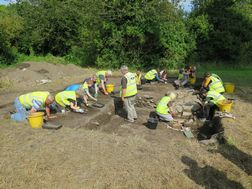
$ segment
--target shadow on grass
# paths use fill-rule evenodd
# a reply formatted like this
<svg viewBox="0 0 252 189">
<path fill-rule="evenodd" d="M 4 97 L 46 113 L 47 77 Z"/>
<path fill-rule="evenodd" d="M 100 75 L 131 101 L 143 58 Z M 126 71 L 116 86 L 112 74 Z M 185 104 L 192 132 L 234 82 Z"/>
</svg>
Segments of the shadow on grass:
<svg viewBox="0 0 252 189">
<path fill-rule="evenodd" d="M 188 166 L 188 169 L 185 169 L 184 172 L 189 178 L 199 185 L 200 185 L 207 189 L 225 189 L 223 188 L 229 189 L 233 188 L 238 189 L 243 189 L 244 187 L 239 183 L 231 180 L 227 178 L 226 174 L 222 172 L 211 166 L 207 165 L 203 167 L 199 167 L 197 162 L 189 157 L 185 156 L 181 156 L 181 160 L 184 164 Z"/>
<path fill-rule="evenodd" d="M 197 139 L 199 140 L 203 140 L 210 139 L 212 135 L 219 133 L 224 132 L 224 128 L 222 127 L 221 118 L 219 117 L 214 117 L 212 121 L 210 122 L 205 122 L 202 126 L 198 128 L 198 132 Z"/>
<path fill-rule="evenodd" d="M 224 157 L 236 165 L 245 172 L 249 175 L 252 175 L 252 156 L 249 155 L 245 153 L 240 150 L 235 146 L 228 143 L 224 137 L 223 134 L 221 134 L 217 139 L 219 144 L 218 147 L 217 151 L 213 151 L 219 153 Z M 215 116 L 211 123 L 205 122 L 203 126 L 198 129 L 198 134 L 197 139 L 200 140 L 210 139 L 213 135 L 217 133 L 223 133 L 224 129 L 221 122 L 221 118 Z"/>
<path fill-rule="evenodd" d="M 221 145 L 219 145 L 217 152 L 221 154 L 224 157 L 230 161 L 241 169 L 246 173 L 251 176 L 252 174 L 252 156 L 238 149 L 236 146 L 228 144 L 228 142 L 224 139 L 226 138 L 222 138 L 222 141 L 220 141 Z"/>
</svg>

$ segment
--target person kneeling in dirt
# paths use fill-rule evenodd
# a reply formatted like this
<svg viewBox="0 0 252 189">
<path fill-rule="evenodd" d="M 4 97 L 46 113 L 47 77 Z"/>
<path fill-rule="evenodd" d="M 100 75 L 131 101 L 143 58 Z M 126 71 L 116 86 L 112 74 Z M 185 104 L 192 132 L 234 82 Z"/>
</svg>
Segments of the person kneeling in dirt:
<svg viewBox="0 0 252 189">
<path fill-rule="evenodd" d="M 159 70 L 159 75 L 160 79 L 164 81 L 166 84 L 167 80 L 167 71 L 165 70 L 161 70 L 160 72 Z"/>
<path fill-rule="evenodd" d="M 55 95 L 56 107 L 57 111 L 63 113 L 67 110 L 72 110 L 76 112 L 84 113 L 84 112 L 77 104 L 77 98 L 82 98 L 83 96 L 83 91 L 79 89 L 76 91 L 64 91 L 60 92 Z"/>
<path fill-rule="evenodd" d="M 163 121 L 172 122 L 174 120 L 172 114 L 174 113 L 171 113 L 170 108 L 172 106 L 172 102 L 175 100 L 177 95 L 175 93 L 171 92 L 167 92 L 164 97 L 160 100 L 156 108 L 156 112 L 159 117 L 160 120 Z"/>
<path fill-rule="evenodd" d="M 52 118 L 56 116 L 50 116 L 50 110 L 49 106 L 54 102 L 54 97 L 48 92 L 42 91 L 38 91 L 40 92 L 34 92 L 25 94 L 20 96 L 16 98 L 14 105 L 17 111 L 17 113 L 11 115 L 11 119 L 15 120 L 16 121 L 25 121 L 29 115 L 30 114 L 36 112 L 42 108 L 46 108 L 45 109 L 47 116 L 47 118 Z"/>
<path fill-rule="evenodd" d="M 164 82 L 161 78 L 160 80 L 158 73 L 156 69 L 154 69 L 150 70 L 150 71 L 146 73 L 144 77 L 147 83 L 158 81 L 159 82 Z"/>
<path fill-rule="evenodd" d="M 197 70 L 196 66 L 190 66 L 189 69 L 189 82 L 192 86 L 196 81 L 196 68 Z"/>
<path fill-rule="evenodd" d="M 204 103 L 203 113 L 204 117 L 200 120 L 205 121 L 209 121 L 213 119 L 215 112 L 215 111 L 219 109 L 220 108 L 218 108 L 221 101 L 226 100 L 226 98 L 221 94 L 215 91 L 208 91 L 204 90 L 202 93 L 202 97 L 205 102 Z"/>
<path fill-rule="evenodd" d="M 185 87 L 188 83 L 189 81 L 190 67 L 186 66 L 184 69 L 180 69 L 179 72 L 178 79 L 174 81 L 174 87 L 177 89 L 182 86 Z"/>
<path fill-rule="evenodd" d="M 101 87 L 102 91 L 105 95 L 108 95 L 108 93 L 106 89 L 106 83 L 108 80 L 108 78 L 112 76 L 112 71 L 110 70 L 106 70 L 108 71 L 98 71 L 96 74 L 96 82 L 97 88 L 96 93 L 98 93 L 99 87 Z M 101 86 L 99 86 L 100 84 Z"/>
<path fill-rule="evenodd" d="M 79 99 L 80 101 L 81 102 L 85 101 L 84 102 L 86 106 L 89 106 L 88 102 L 88 98 L 92 99 L 93 101 L 97 101 L 97 99 L 90 94 L 89 89 L 89 88 L 93 86 L 94 84 L 93 80 L 90 78 L 87 79 L 83 81 L 85 82 L 82 84 L 74 84 L 69 86 L 64 90 L 67 91 L 72 91 L 83 90 L 83 101 L 82 101 L 82 99 Z"/>
<path fill-rule="evenodd" d="M 126 121 L 133 122 L 137 119 L 137 114 L 134 106 L 137 93 L 137 87 L 136 83 L 135 74 L 132 73 L 128 71 L 128 67 L 126 66 L 122 66 L 120 70 L 123 75 L 121 82 L 120 95 L 122 100 L 124 104 L 125 109 L 127 113 L 127 117 Z"/>
<path fill-rule="evenodd" d="M 140 70 L 137 70 L 136 75 L 136 80 L 137 88 L 138 90 L 142 90 L 142 86 L 143 82 L 142 84 L 143 78 L 142 74 Z"/>
<path fill-rule="evenodd" d="M 97 82 L 96 75 L 91 76 L 93 77 L 85 78 L 83 82 L 83 83 L 88 82 L 90 79 L 93 83 L 93 84 L 88 86 L 89 92 L 91 95 L 92 96 L 97 99 L 98 95 L 98 88 L 96 82 Z"/>
<path fill-rule="evenodd" d="M 200 90 L 215 91 L 221 94 L 223 94 L 225 91 L 225 87 L 224 89 L 223 83 L 221 79 L 218 75 L 214 74 L 206 73 L 204 75 L 204 80 L 202 84 L 202 86 Z"/>
</svg>

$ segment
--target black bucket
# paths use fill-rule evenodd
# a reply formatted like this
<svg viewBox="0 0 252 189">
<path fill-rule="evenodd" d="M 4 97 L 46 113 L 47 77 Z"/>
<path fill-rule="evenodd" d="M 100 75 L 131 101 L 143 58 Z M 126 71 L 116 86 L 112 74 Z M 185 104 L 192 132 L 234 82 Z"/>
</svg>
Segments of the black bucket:
<svg viewBox="0 0 252 189">
<path fill-rule="evenodd" d="M 119 117 L 127 118 L 127 113 L 124 108 L 123 102 L 120 97 L 114 97 L 114 104 L 115 110 L 115 114 L 121 116 Z"/>
<path fill-rule="evenodd" d="M 148 120 L 147 124 L 147 128 L 152 129 L 156 129 L 158 124 L 158 118 L 156 117 L 150 117 Z"/>
</svg>

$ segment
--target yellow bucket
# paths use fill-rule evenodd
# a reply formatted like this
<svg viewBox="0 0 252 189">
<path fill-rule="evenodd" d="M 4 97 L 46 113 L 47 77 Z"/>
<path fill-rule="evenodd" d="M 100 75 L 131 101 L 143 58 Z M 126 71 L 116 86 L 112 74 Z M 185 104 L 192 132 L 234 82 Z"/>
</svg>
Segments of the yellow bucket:
<svg viewBox="0 0 252 189">
<path fill-rule="evenodd" d="M 220 111 L 229 113 L 231 110 L 231 109 L 233 102 L 229 100 L 225 100 L 221 101 L 218 105 L 218 106 L 220 110 Z"/>
<path fill-rule="evenodd" d="M 114 91 L 114 84 L 107 84 L 106 87 L 107 92 L 110 93 Z"/>
<path fill-rule="evenodd" d="M 43 124 L 43 118 L 44 112 L 37 112 L 33 113 L 28 116 L 28 120 L 31 127 L 34 128 L 41 128 Z"/>
<path fill-rule="evenodd" d="M 225 83 L 224 84 L 225 92 L 228 93 L 233 93 L 235 88 L 235 85 L 232 83 L 227 83 L 229 82 Z"/>
<path fill-rule="evenodd" d="M 194 85 L 196 81 L 196 77 L 192 77 L 194 78 L 189 78 L 189 83 L 192 85 Z"/>
</svg>

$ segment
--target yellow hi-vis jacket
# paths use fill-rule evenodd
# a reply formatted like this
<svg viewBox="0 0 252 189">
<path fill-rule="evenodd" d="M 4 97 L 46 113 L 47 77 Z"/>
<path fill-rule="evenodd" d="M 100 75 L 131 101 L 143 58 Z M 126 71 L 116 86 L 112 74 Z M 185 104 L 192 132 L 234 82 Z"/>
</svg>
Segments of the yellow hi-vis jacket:
<svg viewBox="0 0 252 189">
<path fill-rule="evenodd" d="M 221 83 L 223 83 L 221 78 L 216 74 L 213 73 L 210 75 L 221 81 Z"/>
<path fill-rule="evenodd" d="M 141 72 L 138 76 L 138 74 L 135 74 L 136 79 L 136 83 L 137 85 L 141 85 L 141 80 L 142 76 Z"/>
<path fill-rule="evenodd" d="M 88 86 L 87 82 L 84 82 L 82 86 L 80 87 L 84 90 L 90 89 L 88 87 Z"/>
<path fill-rule="evenodd" d="M 154 79 L 156 74 L 157 74 L 157 71 L 154 69 L 151 70 L 144 75 L 146 76 L 144 76 L 146 80 L 153 80 Z"/>
<path fill-rule="evenodd" d="M 161 114 L 169 114 L 169 108 L 167 104 L 171 101 L 170 97 L 168 96 L 164 96 L 160 101 L 157 106 L 156 108 L 156 112 L 160 113 Z"/>
<path fill-rule="evenodd" d="M 223 85 L 221 81 L 215 77 L 214 76 L 210 76 L 210 80 L 212 81 L 209 85 L 209 91 L 215 91 L 219 93 L 225 92 L 224 86 Z"/>
<path fill-rule="evenodd" d="M 178 76 L 178 80 L 182 80 L 183 78 L 183 74 L 179 74 Z"/>
<path fill-rule="evenodd" d="M 98 71 L 96 74 L 96 79 L 97 77 L 96 83 L 98 86 L 101 82 L 101 81 L 99 77 L 101 75 L 103 75 L 105 79 L 106 75 L 106 71 Z"/>
<path fill-rule="evenodd" d="M 130 72 L 129 72 L 123 76 L 126 77 L 127 81 L 126 92 L 124 97 L 128 97 L 133 96 L 137 94 L 137 87 L 136 83 L 135 74 L 134 74 Z M 122 94 L 122 88 L 121 86 L 120 95 L 121 96 Z"/>
<path fill-rule="evenodd" d="M 70 102 L 69 99 L 76 101 L 76 92 L 74 91 L 64 91 L 57 93 L 55 97 L 55 99 L 56 103 L 63 107 L 70 106 Z"/>
<path fill-rule="evenodd" d="M 221 101 L 226 99 L 223 95 L 215 91 L 208 91 L 207 96 L 208 99 L 209 97 L 210 101 L 211 102 L 218 106 Z"/>
<path fill-rule="evenodd" d="M 20 102 L 25 108 L 30 109 L 32 108 L 33 104 L 33 100 L 35 100 L 40 101 L 43 105 L 44 106 L 45 106 L 45 102 L 47 98 L 50 93 L 49 92 L 41 91 L 37 91 L 39 92 L 34 92 L 25 94 L 20 96 L 19 99 Z"/>
</svg>

